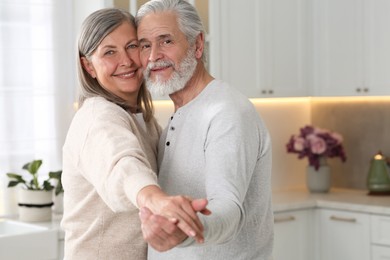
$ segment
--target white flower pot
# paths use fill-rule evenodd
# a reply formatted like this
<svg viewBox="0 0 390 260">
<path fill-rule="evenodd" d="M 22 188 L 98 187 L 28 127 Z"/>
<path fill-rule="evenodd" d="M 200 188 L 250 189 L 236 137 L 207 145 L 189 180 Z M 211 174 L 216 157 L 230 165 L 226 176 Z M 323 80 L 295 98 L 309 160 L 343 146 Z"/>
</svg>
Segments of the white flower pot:
<svg viewBox="0 0 390 260">
<path fill-rule="evenodd" d="M 64 194 L 63 192 L 57 195 L 56 196 L 54 191 L 53 194 L 53 200 L 54 204 L 52 209 L 55 214 L 62 214 L 63 212 L 63 200 Z"/>
<path fill-rule="evenodd" d="M 20 190 L 19 188 L 18 201 L 19 218 L 21 221 L 32 222 L 37 222 L 50 221 L 52 214 L 51 208 L 53 204 L 52 197 L 53 191 L 33 190 L 29 190 L 21 188 Z"/>
</svg>

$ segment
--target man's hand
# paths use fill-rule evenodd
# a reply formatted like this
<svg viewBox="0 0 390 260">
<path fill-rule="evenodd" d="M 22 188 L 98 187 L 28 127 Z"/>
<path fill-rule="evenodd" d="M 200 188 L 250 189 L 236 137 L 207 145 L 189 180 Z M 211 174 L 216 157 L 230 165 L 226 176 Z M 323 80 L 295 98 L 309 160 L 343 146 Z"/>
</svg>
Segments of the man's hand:
<svg viewBox="0 0 390 260">
<path fill-rule="evenodd" d="M 151 246 L 158 251 L 163 252 L 168 250 L 174 247 L 179 244 L 187 238 L 187 236 L 176 224 L 176 220 L 175 222 L 164 217 L 159 215 L 154 214 L 147 208 L 145 207 L 140 209 L 140 218 L 142 223 L 141 226 L 143 234 L 144 240 L 148 242 L 150 246 Z"/>
<path fill-rule="evenodd" d="M 161 252 L 166 251 L 174 247 L 184 241 L 188 237 L 177 225 L 179 221 L 166 218 L 162 216 L 153 214 L 148 208 L 144 207 L 140 209 L 140 217 L 142 224 L 141 226 L 143 234 L 144 239 L 156 250 Z M 191 204 L 195 212 L 199 212 L 205 215 L 210 215 L 211 213 L 206 207 L 208 203 L 206 199 L 199 199 L 191 201 Z M 204 243 L 201 239 L 200 243 Z"/>
<path fill-rule="evenodd" d="M 152 211 L 153 214 L 157 214 L 166 218 L 172 221 L 177 221 L 177 226 L 188 236 L 193 237 L 199 244 L 204 240 L 203 233 L 203 226 L 196 211 L 193 207 L 193 199 L 187 196 L 175 195 L 177 196 L 169 196 L 158 187 L 154 185 L 149 185 L 140 190 L 137 196 L 137 203 L 140 208 L 145 207 Z M 205 210 L 205 205 L 207 205 L 207 200 L 204 199 L 199 201 L 195 202 L 200 211 Z"/>
</svg>

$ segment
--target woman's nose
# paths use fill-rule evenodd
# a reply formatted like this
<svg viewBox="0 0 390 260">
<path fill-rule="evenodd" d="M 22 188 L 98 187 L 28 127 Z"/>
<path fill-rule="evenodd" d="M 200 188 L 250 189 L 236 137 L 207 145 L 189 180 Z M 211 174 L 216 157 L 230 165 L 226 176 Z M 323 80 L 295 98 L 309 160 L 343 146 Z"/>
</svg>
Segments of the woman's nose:
<svg viewBox="0 0 390 260">
<path fill-rule="evenodd" d="M 126 52 L 125 52 L 121 54 L 121 58 L 120 63 L 122 66 L 130 66 L 133 62 L 133 60 L 130 54 Z"/>
</svg>

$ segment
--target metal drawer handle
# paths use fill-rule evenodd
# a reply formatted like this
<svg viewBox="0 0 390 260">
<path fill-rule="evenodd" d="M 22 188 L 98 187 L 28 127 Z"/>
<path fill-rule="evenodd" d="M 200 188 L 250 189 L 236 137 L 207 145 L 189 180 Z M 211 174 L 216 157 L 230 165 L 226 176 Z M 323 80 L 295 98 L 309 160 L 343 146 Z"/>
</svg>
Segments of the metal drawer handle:
<svg viewBox="0 0 390 260">
<path fill-rule="evenodd" d="M 274 223 L 278 223 L 285 222 L 294 221 L 295 219 L 295 217 L 293 216 L 288 216 L 284 217 L 274 218 Z"/>
<path fill-rule="evenodd" d="M 330 219 L 336 221 L 352 222 L 356 222 L 357 220 L 354 218 L 348 218 L 333 216 L 331 216 Z"/>
</svg>

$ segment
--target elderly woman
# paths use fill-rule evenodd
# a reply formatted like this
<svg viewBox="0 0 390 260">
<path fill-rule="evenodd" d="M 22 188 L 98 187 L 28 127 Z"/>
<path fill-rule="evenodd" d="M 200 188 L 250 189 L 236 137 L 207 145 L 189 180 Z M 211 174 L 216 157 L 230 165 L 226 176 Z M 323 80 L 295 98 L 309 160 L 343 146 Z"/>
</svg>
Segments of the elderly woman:
<svg viewBox="0 0 390 260">
<path fill-rule="evenodd" d="M 138 214 L 138 207 L 147 207 L 155 213 L 168 217 L 190 236 L 202 240 L 203 227 L 192 207 L 193 203 L 188 197 L 182 196 L 168 197 L 159 187 L 156 180 L 157 162 L 156 164 L 157 144 L 161 130 L 154 117 L 150 95 L 143 83 L 138 43 L 134 19 L 128 12 L 112 8 L 95 11 L 84 21 L 78 43 L 78 69 L 80 88 L 80 107 L 71 123 L 63 149 L 63 171 L 62 178 L 64 189 L 64 216 L 61 224 L 65 232 L 65 259 L 146 259 L 147 246 L 143 239 Z M 207 200 L 200 200 L 205 207 Z"/>
</svg>

